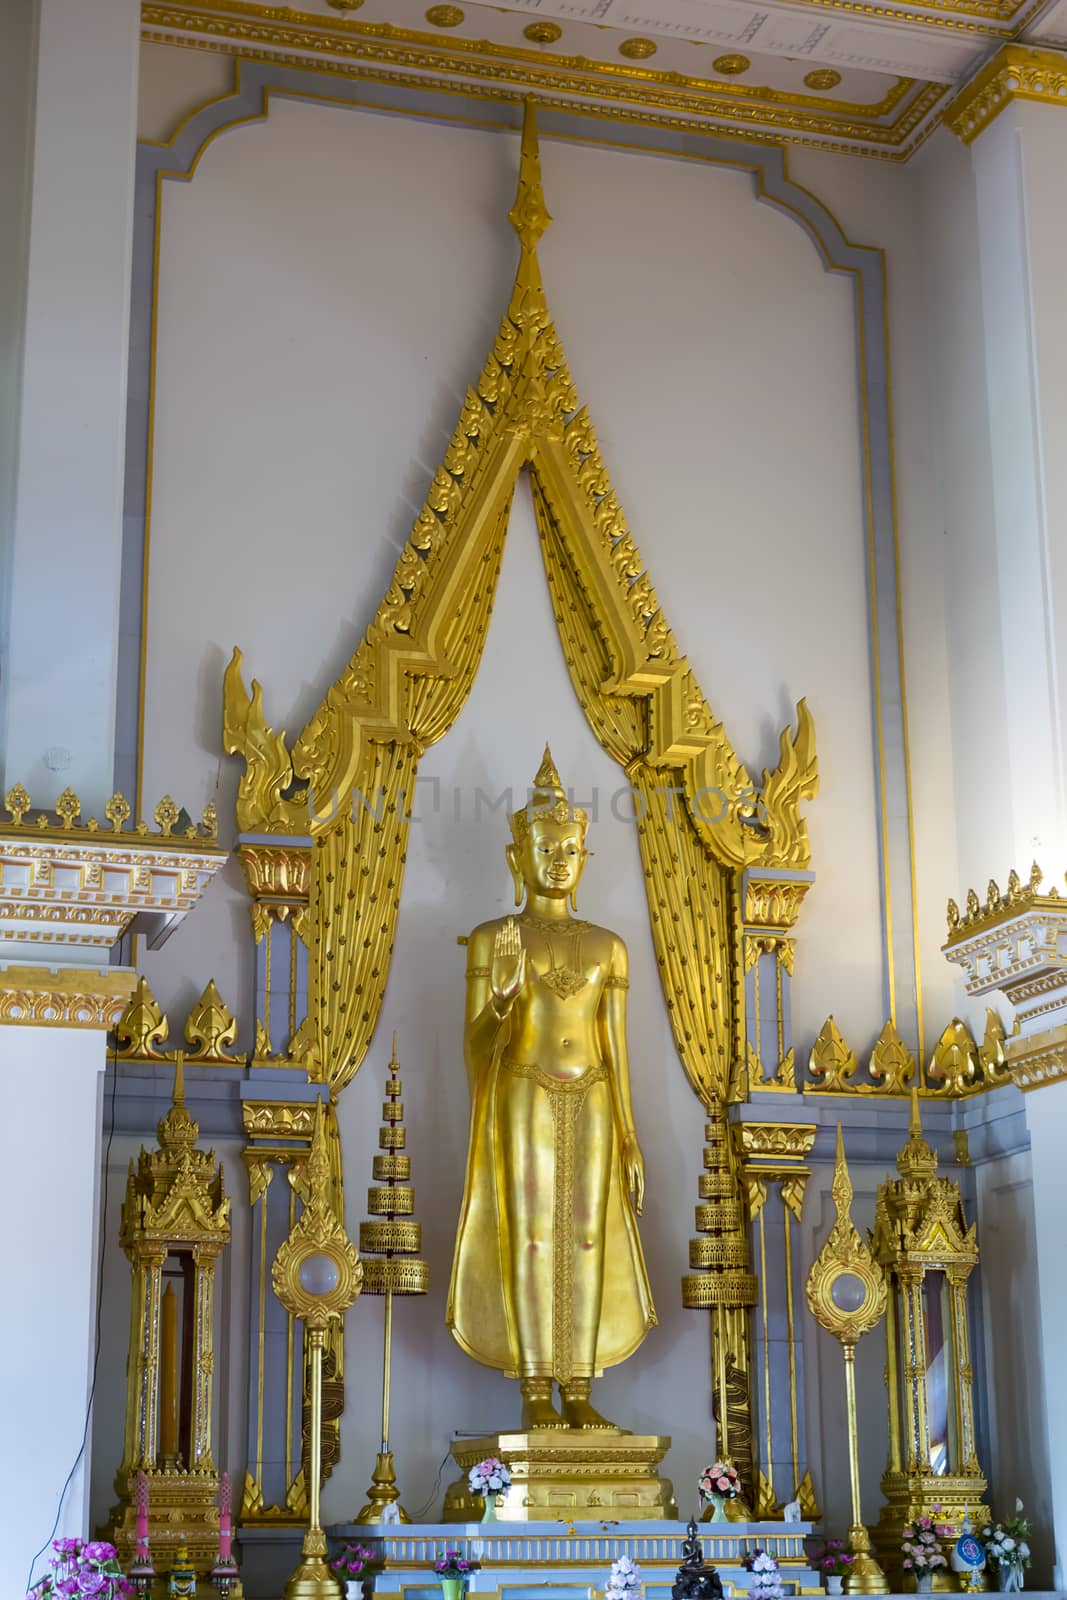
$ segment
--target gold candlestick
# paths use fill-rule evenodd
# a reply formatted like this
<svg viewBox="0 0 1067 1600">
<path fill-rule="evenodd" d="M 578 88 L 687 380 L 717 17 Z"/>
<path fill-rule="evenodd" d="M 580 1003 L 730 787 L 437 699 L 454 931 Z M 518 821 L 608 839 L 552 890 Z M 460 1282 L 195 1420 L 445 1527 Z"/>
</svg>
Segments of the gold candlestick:
<svg viewBox="0 0 1067 1600">
<path fill-rule="evenodd" d="M 160 1451 L 164 1468 L 176 1468 L 178 1463 L 179 1401 L 178 1378 L 178 1340 L 177 1301 L 172 1284 L 168 1284 L 163 1294 L 161 1308 L 160 1389 Z"/>
<path fill-rule="evenodd" d="M 887 1594 L 889 1589 L 884 1573 L 871 1553 L 871 1538 L 862 1520 L 855 1379 L 855 1347 L 860 1337 L 874 1328 L 886 1311 L 887 1291 L 884 1277 L 872 1253 L 851 1222 L 850 1209 L 853 1192 L 844 1152 L 842 1130 L 837 1126 L 837 1154 L 832 1190 L 837 1216 L 830 1233 L 810 1271 L 807 1283 L 807 1300 L 814 1318 L 840 1341 L 844 1359 L 852 1516 L 848 1539 L 855 1559 L 844 1585 L 850 1594 Z"/>
<path fill-rule="evenodd" d="M 311 1359 L 310 1394 L 309 1525 L 303 1540 L 302 1559 L 284 1587 L 285 1600 L 341 1600 L 342 1586 L 326 1564 L 327 1543 L 320 1519 L 322 1432 L 322 1355 L 328 1323 L 341 1319 L 359 1293 L 364 1272 L 357 1253 L 326 1198 L 330 1167 L 326 1153 L 323 1104 L 317 1104 L 312 1142 L 306 1166 L 308 1199 L 303 1212 L 276 1256 L 272 1273 L 273 1289 L 284 1308 L 304 1322 Z"/>
</svg>

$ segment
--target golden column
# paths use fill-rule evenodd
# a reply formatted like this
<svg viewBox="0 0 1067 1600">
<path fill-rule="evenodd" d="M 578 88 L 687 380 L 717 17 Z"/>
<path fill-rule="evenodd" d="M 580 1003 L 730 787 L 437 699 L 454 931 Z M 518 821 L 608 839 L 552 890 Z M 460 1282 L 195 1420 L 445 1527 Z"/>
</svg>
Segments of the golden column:
<svg viewBox="0 0 1067 1600">
<path fill-rule="evenodd" d="M 742 1479 L 744 1498 L 729 1503 L 727 1514 L 735 1520 L 747 1520 L 756 1501 L 759 1477 L 752 1430 L 749 1316 L 758 1299 L 756 1279 L 750 1269 L 750 1257 L 738 1174 L 732 1150 L 725 1106 L 712 1104 L 705 1127 L 704 1171 L 699 1178 L 700 1203 L 694 1212 L 699 1237 L 690 1240 L 690 1267 L 696 1270 L 682 1278 L 682 1298 L 684 1307 L 710 1310 L 712 1347 L 712 1404 L 716 1427 L 716 1450 L 720 1457 L 732 1460 Z"/>
<path fill-rule="evenodd" d="M 364 1272 L 357 1253 L 329 1202 L 330 1172 L 322 1101 L 317 1101 L 310 1153 L 305 1166 L 306 1200 L 304 1211 L 277 1253 L 272 1270 L 272 1286 L 283 1307 L 304 1322 L 309 1350 L 310 1376 L 309 1525 L 303 1541 L 301 1560 L 285 1585 L 284 1600 L 341 1600 L 342 1587 L 325 1562 L 327 1543 L 320 1519 L 322 1444 L 322 1356 L 328 1326 L 342 1324 L 344 1315 L 359 1293 Z"/>
<path fill-rule="evenodd" d="M 387 1506 L 396 1505 L 400 1522 L 411 1521 L 405 1509 L 400 1506 L 393 1457 L 389 1443 L 392 1312 L 393 1294 L 420 1295 L 428 1292 L 429 1265 L 417 1256 L 421 1246 L 421 1224 L 413 1220 L 414 1192 L 410 1184 L 411 1160 L 403 1151 L 406 1142 L 395 1032 L 379 1139 L 381 1153 L 373 1159 L 373 1179 L 381 1186 L 368 1189 L 368 1208 L 372 1219 L 360 1225 L 359 1243 L 364 1266 L 363 1293 L 385 1297 L 381 1443 L 366 1503 L 355 1520 L 360 1523 L 380 1523 Z"/>
<path fill-rule="evenodd" d="M 133 1558 L 137 1474 L 146 1472 L 150 1511 L 149 1536 L 156 1564 L 165 1571 L 182 1544 L 199 1571 L 208 1572 L 218 1555 L 217 1508 L 219 1481 L 211 1450 L 214 1264 L 230 1238 L 229 1200 L 224 1194 L 222 1168 L 212 1153 L 197 1149 L 199 1129 L 184 1104 L 184 1054 L 177 1053 L 172 1106 L 158 1124 L 159 1149 L 140 1152 L 136 1168 L 131 1161 L 120 1227 L 120 1242 L 132 1265 L 132 1299 L 124 1451 L 115 1484 L 120 1498 L 109 1519 L 110 1534 L 124 1563 Z"/>
<path fill-rule="evenodd" d="M 872 1246 L 890 1284 L 890 1311 L 887 1321 L 887 1381 L 889 1417 L 889 1460 L 881 1482 L 885 1498 L 876 1535 L 879 1549 L 898 1557 L 903 1525 L 940 1505 L 940 1519 L 959 1524 L 967 1511 L 977 1526 L 989 1519 L 981 1500 L 987 1486 L 976 1453 L 967 1295 L 969 1277 L 979 1259 L 975 1225 L 967 1226 L 958 1183 L 937 1176 L 937 1156 L 922 1134 L 917 1090 L 913 1090 L 909 1137 L 896 1159 L 900 1178 L 888 1180 L 879 1189 Z"/>
<path fill-rule="evenodd" d="M 753 1389 L 760 1402 L 757 1452 L 761 1459 L 754 1510 L 760 1518 L 780 1515 L 779 1500 L 799 1500 L 804 1518 L 815 1522 L 821 1516 L 808 1463 L 803 1414 L 803 1327 L 796 1314 L 803 1283 L 802 1266 L 794 1235 L 800 1225 L 809 1169 L 805 1163 L 817 1135 L 815 1124 L 744 1121 L 732 1125 L 733 1146 L 741 1168 L 741 1178 L 752 1234 L 751 1249 L 758 1280 L 759 1306 L 753 1317 Z M 788 1373 L 788 1402 L 772 1378 L 784 1365 Z M 782 1474 L 788 1472 L 785 1491 L 779 1495 Z"/>
<path fill-rule="evenodd" d="M 855 1379 L 855 1348 L 859 1338 L 874 1328 L 885 1312 L 887 1297 L 886 1282 L 877 1261 L 851 1221 L 850 1210 L 853 1191 L 845 1157 L 841 1126 L 837 1129 L 837 1155 L 832 1190 L 837 1216 L 830 1233 L 810 1271 L 807 1284 L 808 1305 L 815 1319 L 841 1342 L 845 1371 L 852 1519 L 848 1541 L 855 1559 L 845 1583 L 849 1593 L 884 1594 L 890 1589 L 884 1574 L 871 1553 L 871 1538 L 862 1520 Z"/>
</svg>

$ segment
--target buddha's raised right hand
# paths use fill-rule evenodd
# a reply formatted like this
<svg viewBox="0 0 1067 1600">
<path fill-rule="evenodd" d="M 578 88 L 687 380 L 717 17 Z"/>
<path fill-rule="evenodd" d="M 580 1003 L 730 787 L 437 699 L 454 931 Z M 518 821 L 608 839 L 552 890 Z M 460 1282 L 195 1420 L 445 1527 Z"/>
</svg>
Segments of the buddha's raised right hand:
<svg viewBox="0 0 1067 1600">
<path fill-rule="evenodd" d="M 518 924 L 514 917 L 508 917 L 502 927 L 495 932 L 490 978 L 492 1008 L 501 1019 L 507 1014 L 526 981 L 526 957 Z"/>
</svg>

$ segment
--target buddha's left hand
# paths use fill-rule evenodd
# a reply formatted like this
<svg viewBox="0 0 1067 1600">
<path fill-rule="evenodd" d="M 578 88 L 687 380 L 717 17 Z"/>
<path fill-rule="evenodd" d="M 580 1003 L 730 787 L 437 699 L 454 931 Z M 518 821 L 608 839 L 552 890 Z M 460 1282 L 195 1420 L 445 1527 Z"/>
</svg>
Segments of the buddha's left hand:
<svg viewBox="0 0 1067 1600">
<path fill-rule="evenodd" d="M 623 1174 L 627 1191 L 633 1195 L 636 1215 L 642 1214 L 645 1183 L 644 1160 L 635 1134 L 630 1133 L 624 1140 L 622 1151 Z"/>
</svg>

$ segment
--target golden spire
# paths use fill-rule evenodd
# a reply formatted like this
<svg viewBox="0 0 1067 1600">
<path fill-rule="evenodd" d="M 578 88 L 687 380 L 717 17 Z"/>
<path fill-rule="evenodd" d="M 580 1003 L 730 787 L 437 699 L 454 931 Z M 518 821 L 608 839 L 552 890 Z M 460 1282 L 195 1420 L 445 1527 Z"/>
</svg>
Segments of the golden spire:
<svg viewBox="0 0 1067 1600">
<path fill-rule="evenodd" d="M 898 1154 L 895 1165 L 903 1178 L 921 1179 L 930 1176 L 937 1171 L 938 1157 L 923 1136 L 918 1091 L 915 1086 L 911 1088 L 911 1110 L 909 1122 L 909 1138 Z"/>
<path fill-rule="evenodd" d="M 548 743 L 546 743 L 541 765 L 535 777 L 534 784 L 535 789 L 544 789 L 555 792 L 562 792 L 561 780 Z"/>
<path fill-rule="evenodd" d="M 199 1137 L 199 1125 L 193 1120 L 185 1106 L 184 1081 L 185 1053 L 179 1050 L 175 1055 L 175 1073 L 171 1107 L 157 1125 L 157 1134 L 161 1151 L 171 1154 L 179 1154 L 183 1151 L 193 1149 Z"/>
<path fill-rule="evenodd" d="M 368 1221 L 360 1225 L 359 1242 L 364 1268 L 363 1292 L 370 1295 L 419 1294 L 427 1292 L 429 1268 L 418 1256 L 421 1249 L 421 1224 L 414 1220 L 414 1191 L 411 1185 L 411 1158 L 405 1153 L 406 1135 L 396 1035 L 394 1031 L 383 1106 L 379 1142 L 380 1154 L 373 1157 L 372 1175 L 376 1185 L 368 1190 Z"/>
<path fill-rule="evenodd" d="M 583 839 L 588 825 L 588 812 L 579 806 L 571 806 L 567 791 L 563 785 L 547 742 L 542 761 L 530 788 L 527 804 L 511 815 L 510 824 L 513 837 L 516 843 L 521 845 L 535 818 L 548 818 L 560 824 L 573 823 L 580 827 Z"/>
<path fill-rule="evenodd" d="M 519 176 L 515 201 L 508 215 L 522 247 L 524 259 L 535 256 L 538 243 L 552 220 L 545 203 L 541 178 L 535 106 L 533 97 L 525 99 L 524 108 Z"/>
<path fill-rule="evenodd" d="M 312 1138 L 304 1169 L 307 1192 L 306 1205 L 328 1206 L 329 1160 L 326 1144 L 326 1131 L 323 1099 L 319 1098 L 315 1104 Z"/>
<path fill-rule="evenodd" d="M 835 1165 L 831 1191 L 839 1223 L 848 1220 L 853 1196 L 853 1189 L 845 1155 L 842 1125 L 837 1123 Z"/>
<path fill-rule="evenodd" d="M 376 1185 L 368 1190 L 369 1221 L 360 1224 L 359 1237 L 363 1263 L 363 1289 L 366 1294 L 385 1296 L 381 1445 L 368 1493 L 368 1500 L 354 1520 L 362 1524 L 383 1522 L 387 1506 L 396 1506 L 400 1521 L 411 1520 L 399 1502 L 394 1460 L 389 1441 L 390 1390 L 393 1295 L 425 1295 L 429 1282 L 429 1266 L 421 1257 L 421 1224 L 414 1220 L 414 1191 L 411 1185 L 411 1158 L 405 1153 L 406 1135 L 396 1035 L 394 1030 L 378 1146 L 382 1153 L 373 1158 L 372 1174 Z"/>
</svg>

